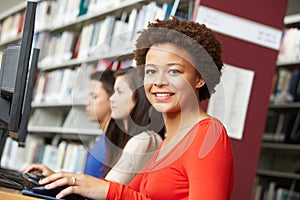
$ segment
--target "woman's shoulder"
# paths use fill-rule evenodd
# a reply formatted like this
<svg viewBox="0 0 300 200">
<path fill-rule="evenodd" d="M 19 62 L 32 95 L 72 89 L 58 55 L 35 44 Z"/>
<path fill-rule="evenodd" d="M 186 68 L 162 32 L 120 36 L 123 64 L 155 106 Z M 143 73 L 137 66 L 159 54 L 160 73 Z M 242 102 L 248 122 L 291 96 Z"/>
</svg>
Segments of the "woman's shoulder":
<svg viewBox="0 0 300 200">
<path fill-rule="evenodd" d="M 149 130 L 145 130 L 133 136 L 130 140 L 131 140 L 134 139 L 132 140 L 138 139 L 136 140 L 146 139 L 158 137 L 160 137 L 159 134 L 158 135 L 155 131 Z"/>
<path fill-rule="evenodd" d="M 224 131 L 226 131 L 224 126 L 222 122 L 218 119 L 213 117 L 209 117 L 205 118 L 201 120 L 196 124 L 201 127 L 216 128 L 220 129 Z"/>
<path fill-rule="evenodd" d="M 162 143 L 162 139 L 161 138 L 157 133 L 149 131 L 144 131 L 136 135 L 131 138 L 130 139 L 125 146 L 124 150 L 132 149 L 135 153 L 140 153 L 145 152 L 152 151 L 158 148 L 161 143 Z"/>
<path fill-rule="evenodd" d="M 214 144 L 215 143 L 221 139 L 224 140 L 229 140 L 226 129 L 222 123 L 221 121 L 216 118 L 210 117 L 199 121 L 191 130 L 188 135 L 189 140 L 191 140 L 200 145 L 202 145 L 208 143 Z"/>
<path fill-rule="evenodd" d="M 157 140 L 161 142 L 162 140 L 159 134 L 158 134 L 154 131 L 150 130 L 147 130 L 143 131 L 136 135 L 131 138 L 130 140 L 135 141 L 146 141 Z"/>
<path fill-rule="evenodd" d="M 197 123 L 185 139 L 186 143 L 190 145 L 187 145 L 192 152 L 196 153 L 199 157 L 199 158 L 203 158 L 211 152 L 216 150 L 220 152 L 229 151 L 231 152 L 231 147 L 230 140 L 227 134 L 227 132 L 221 121 L 215 118 L 205 118 Z"/>
</svg>

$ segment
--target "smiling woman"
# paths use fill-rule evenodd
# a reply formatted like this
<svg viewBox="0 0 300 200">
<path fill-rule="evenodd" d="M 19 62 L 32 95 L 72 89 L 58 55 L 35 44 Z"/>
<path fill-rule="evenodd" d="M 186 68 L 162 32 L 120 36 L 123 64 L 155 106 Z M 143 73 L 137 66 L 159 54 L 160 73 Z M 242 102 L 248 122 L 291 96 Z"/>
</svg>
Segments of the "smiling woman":
<svg viewBox="0 0 300 200">
<path fill-rule="evenodd" d="M 192 105 L 189 110 L 183 109 L 189 112 L 198 109 L 197 99 L 193 105 L 190 98 L 196 96 L 193 94 L 199 95 L 198 91 L 206 82 L 202 79 L 188 60 L 192 59 L 185 50 L 177 48 L 175 45 L 168 43 L 164 44 L 157 44 L 152 46 L 149 50 L 146 57 L 145 75 L 144 79 L 146 95 L 150 102 L 159 112 L 166 113 L 172 113 L 177 112 L 183 108 L 181 106 Z M 158 57 L 163 59 L 155 59 Z M 164 50 L 168 48 L 168 51 Z"/>
</svg>

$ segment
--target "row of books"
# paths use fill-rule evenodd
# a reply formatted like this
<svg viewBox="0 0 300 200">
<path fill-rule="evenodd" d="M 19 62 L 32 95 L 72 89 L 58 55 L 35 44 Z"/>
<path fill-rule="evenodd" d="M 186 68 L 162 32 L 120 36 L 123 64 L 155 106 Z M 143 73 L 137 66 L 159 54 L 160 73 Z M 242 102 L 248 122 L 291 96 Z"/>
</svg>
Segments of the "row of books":
<svg viewBox="0 0 300 200">
<path fill-rule="evenodd" d="M 71 59 L 83 60 L 91 56 L 101 56 L 113 54 L 118 54 L 122 55 L 126 52 L 132 52 L 137 34 L 138 31 L 146 27 L 149 22 L 155 19 L 164 19 L 169 17 L 172 7 L 172 5 L 165 3 L 161 5 L 155 2 L 152 2 L 143 6 L 139 9 L 134 8 L 129 12 L 124 11 L 119 19 L 116 16 L 108 15 L 105 19 L 83 26 L 80 32 L 72 31 L 67 31 L 57 34 L 51 34 L 48 32 L 38 32 L 34 38 L 34 46 L 42 50 L 40 58 L 40 67 L 58 64 Z M 62 19 L 65 17 L 58 16 Z"/>
<path fill-rule="evenodd" d="M 38 3 L 37 10 L 37 19 L 43 19 L 36 24 L 37 30 L 41 30 L 46 28 L 50 24 L 54 27 L 62 26 L 69 23 L 74 21 L 80 17 L 86 15 L 93 15 L 93 14 L 106 11 L 107 9 L 111 9 L 119 6 L 126 1 L 122 0 L 75 0 L 77 1 L 71 0 L 59 0 L 55 1 L 42 1 Z M 42 23 L 46 21 L 48 23 Z"/>
<path fill-rule="evenodd" d="M 14 38 L 21 36 L 23 28 L 25 13 L 23 12 L 18 12 L 14 14 L 9 16 L 2 21 L 0 23 L 0 44 L 4 43 Z"/>
<path fill-rule="evenodd" d="M 60 64 L 67 60 L 69 60 L 77 57 L 77 54 L 75 52 L 75 44 L 79 44 L 80 40 L 79 33 L 72 31 L 65 31 L 61 34 L 51 35 L 47 32 L 43 32 L 35 34 L 33 40 L 33 46 L 40 49 L 41 50 L 40 52 L 39 61 L 56 64 Z"/>
<path fill-rule="evenodd" d="M 51 169 L 55 171 L 67 171 L 71 172 L 82 173 L 84 170 L 87 153 L 86 147 L 82 144 L 74 142 L 68 142 L 63 140 L 58 144 L 46 144 L 44 139 L 42 137 L 38 137 L 31 134 L 29 134 L 26 140 L 25 147 L 18 147 L 18 142 L 9 137 L 6 140 L 2 157 L 1 162 L 1 166 L 7 168 L 18 170 L 22 170 L 26 167 L 32 163 L 41 163 L 47 165 Z"/>
<path fill-rule="evenodd" d="M 33 102 L 36 103 L 45 102 L 49 103 L 62 102 L 79 102 L 83 103 L 87 97 L 88 91 L 88 82 L 90 78 L 90 74 L 95 71 L 106 70 L 104 69 L 116 70 L 120 68 L 126 68 L 135 64 L 132 59 L 119 60 L 115 60 L 99 59 L 96 64 L 91 63 L 89 64 L 84 63 L 74 68 L 63 68 L 51 71 L 41 71 L 38 76 L 35 85 Z"/>
<path fill-rule="evenodd" d="M 300 144 L 300 111 L 294 110 L 286 111 L 269 109 L 268 111 L 266 124 L 263 137 L 263 141 L 266 142 L 278 142 L 289 143 Z"/>
<path fill-rule="evenodd" d="M 70 102 L 73 100 L 73 96 L 78 99 L 85 98 L 87 94 L 87 90 L 86 90 L 88 82 L 93 66 L 89 65 L 82 64 L 81 66 L 74 69 L 67 68 L 63 69 L 60 69 L 48 72 L 40 72 L 35 86 L 34 96 L 33 101 L 37 103 L 40 102 Z M 76 95 L 73 94 L 76 93 Z"/>
<path fill-rule="evenodd" d="M 263 187 L 265 186 L 259 184 L 254 187 L 254 191 L 252 200 L 300 200 L 300 193 L 295 191 L 284 188 L 278 187 L 276 187 L 276 183 L 271 181 L 267 187 Z"/>
<path fill-rule="evenodd" d="M 283 33 L 280 50 L 278 55 L 278 59 L 277 60 L 278 64 L 283 63 L 296 62 L 300 62 L 300 53 L 299 55 L 300 49 L 300 30 L 296 28 L 288 28 L 290 29 L 286 29 Z"/>
<path fill-rule="evenodd" d="M 300 100 L 300 69 L 295 69 L 279 68 L 274 76 L 272 90 L 270 98 L 271 103 L 279 104 L 283 103 L 294 102 L 299 102 Z"/>
</svg>

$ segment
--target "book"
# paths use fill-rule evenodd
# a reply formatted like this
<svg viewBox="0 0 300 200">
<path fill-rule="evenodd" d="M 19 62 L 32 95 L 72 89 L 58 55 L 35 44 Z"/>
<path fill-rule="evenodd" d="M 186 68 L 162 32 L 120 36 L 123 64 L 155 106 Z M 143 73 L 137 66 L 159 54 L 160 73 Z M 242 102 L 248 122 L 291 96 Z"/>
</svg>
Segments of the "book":
<svg viewBox="0 0 300 200">
<path fill-rule="evenodd" d="M 44 29 L 45 29 L 51 24 L 55 13 L 57 1 L 41 1 L 39 2 L 38 2 L 36 10 L 36 19 L 38 19 L 35 23 L 35 28 L 38 32 Z"/>
<path fill-rule="evenodd" d="M 273 200 L 275 197 L 275 191 L 276 193 L 275 189 L 276 183 L 272 181 L 272 182 L 269 183 L 268 189 L 266 195 L 266 200 Z"/>
<path fill-rule="evenodd" d="M 253 200 L 263 200 L 264 193 L 263 186 L 261 185 L 256 185 L 254 189 Z"/>
<path fill-rule="evenodd" d="M 75 70 L 67 68 L 63 70 L 63 77 L 61 83 L 60 91 L 58 95 L 58 102 L 70 102 L 71 104 L 72 98 L 73 90 L 75 83 L 75 72 L 76 74 Z"/>
<path fill-rule="evenodd" d="M 85 26 L 84 26 L 81 32 L 81 39 L 78 54 L 77 58 L 80 59 L 86 59 L 88 55 L 89 51 L 89 47 L 91 42 L 91 39 L 94 27 L 94 24 L 90 24 Z"/>
<path fill-rule="evenodd" d="M 36 162 L 37 158 L 37 151 L 41 151 L 40 146 L 45 145 L 44 138 L 40 137 L 37 136 L 32 134 L 28 134 L 26 138 L 25 147 L 25 151 L 24 158 L 25 158 L 24 160 L 26 164 L 24 164 L 28 166 L 31 164 Z"/>
<path fill-rule="evenodd" d="M 275 95 L 274 99 L 274 103 L 283 103 L 287 102 L 287 98 L 289 85 L 291 77 L 291 71 L 287 69 L 283 68 L 280 68 L 278 71 L 278 78 Z"/>
<path fill-rule="evenodd" d="M 67 143 L 66 141 L 61 141 L 58 146 L 57 156 L 57 160 L 55 166 L 55 171 L 59 171 L 63 168 L 64 158 L 65 160 L 65 155 L 66 151 Z"/>
<path fill-rule="evenodd" d="M 298 41 L 300 36 L 300 32 L 299 29 L 295 28 L 289 28 L 284 31 L 282 41 L 281 39 L 281 44 L 277 60 L 277 63 L 282 63 L 295 62 L 299 61 L 299 56 L 297 52 L 299 52 L 300 48 L 298 44 L 297 46 L 297 41 Z"/>
<path fill-rule="evenodd" d="M 56 164 L 58 156 L 58 148 L 56 146 L 47 144 L 45 147 L 44 153 L 43 156 L 42 164 L 46 165 L 47 166 L 51 169 L 55 169 L 56 168 Z"/>
<path fill-rule="evenodd" d="M 79 48 L 80 50 L 81 37 L 81 33 L 77 35 L 75 39 L 74 47 L 73 56 L 72 54 L 72 59 L 77 59 L 78 58 Z"/>
<path fill-rule="evenodd" d="M 88 92 L 87 87 L 88 89 L 88 82 L 90 79 L 90 75 L 93 70 L 95 67 L 93 64 L 87 64 L 83 63 L 81 66 L 76 68 L 75 71 L 75 77 L 74 79 L 75 83 L 73 89 L 72 98 L 73 96 L 73 102 L 82 102 L 86 100 L 87 98 Z"/>
<path fill-rule="evenodd" d="M 18 142 L 10 137 L 7 137 L 4 147 L 2 155 L 1 163 L 1 167 L 11 169 L 20 171 L 26 167 L 27 165 L 26 159 L 25 161 L 26 156 L 23 156 L 26 152 L 24 147 L 20 147 L 18 146 Z"/>
<path fill-rule="evenodd" d="M 72 142 L 73 143 L 68 142 L 66 148 L 65 156 L 63 164 L 62 171 L 75 172 L 74 170 L 75 166 L 73 166 L 73 162 L 74 163 L 76 159 L 75 157 L 77 153 L 76 146 L 79 144 Z"/>
<path fill-rule="evenodd" d="M 300 200 L 300 193 L 293 191 L 288 190 L 283 188 L 278 188 L 276 194 L 276 200 Z"/>
<path fill-rule="evenodd" d="M 79 7 L 78 11 L 79 9 L 79 11 L 77 15 L 77 17 L 84 15 L 87 13 L 89 6 L 90 0 L 80 0 Z"/>
<path fill-rule="evenodd" d="M 101 70 L 111 69 L 113 64 L 113 62 L 109 60 L 105 59 L 102 59 L 98 60 L 98 62 L 96 68 L 97 71 L 103 71 Z"/>
<path fill-rule="evenodd" d="M 113 16 L 109 15 L 110 16 L 106 16 L 105 19 L 101 21 L 101 25 L 98 39 L 97 46 L 97 47 L 92 54 L 96 56 L 102 55 L 102 56 L 109 53 L 111 49 L 111 45 L 112 35 L 114 29 L 116 18 L 117 17 Z"/>
<path fill-rule="evenodd" d="M 289 138 L 289 142 L 294 143 L 300 144 L 298 143 L 300 143 L 300 111 L 298 111 L 297 113 L 297 117 L 296 115 L 295 120 L 291 129 L 291 130 L 290 134 L 288 138 Z"/>
<path fill-rule="evenodd" d="M 42 102 L 42 101 L 44 98 L 44 91 L 46 80 L 45 74 L 42 72 L 40 72 L 37 77 L 36 83 L 34 89 L 34 95 L 33 102 L 38 103 Z"/>
</svg>

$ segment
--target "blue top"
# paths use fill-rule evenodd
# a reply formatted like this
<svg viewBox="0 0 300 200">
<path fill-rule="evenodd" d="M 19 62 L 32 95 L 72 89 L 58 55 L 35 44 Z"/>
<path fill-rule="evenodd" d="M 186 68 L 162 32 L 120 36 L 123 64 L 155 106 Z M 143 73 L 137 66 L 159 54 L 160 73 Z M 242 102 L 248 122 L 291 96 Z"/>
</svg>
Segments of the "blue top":
<svg viewBox="0 0 300 200">
<path fill-rule="evenodd" d="M 98 178 L 104 178 L 105 176 L 106 168 L 104 164 L 103 163 L 105 159 L 105 134 L 101 134 L 99 138 L 96 141 L 94 145 L 90 151 L 87 156 L 85 168 L 84 173 Z"/>
</svg>

